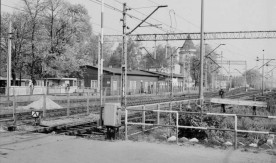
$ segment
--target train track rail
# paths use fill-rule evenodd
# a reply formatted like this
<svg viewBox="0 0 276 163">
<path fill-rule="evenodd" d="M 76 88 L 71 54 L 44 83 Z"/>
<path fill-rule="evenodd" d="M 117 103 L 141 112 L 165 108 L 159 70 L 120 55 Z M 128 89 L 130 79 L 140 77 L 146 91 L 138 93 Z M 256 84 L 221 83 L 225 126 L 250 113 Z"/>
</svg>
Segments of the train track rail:
<svg viewBox="0 0 276 163">
<path fill-rule="evenodd" d="M 87 121 L 85 122 L 77 123 L 61 124 L 53 126 L 42 126 L 39 128 L 32 131 L 31 132 L 45 133 L 46 134 L 51 133 L 64 135 L 75 136 L 85 137 L 94 139 L 99 140 L 104 140 L 105 138 L 106 129 L 101 129 L 97 128 L 97 123 L 94 121 Z M 66 116 L 67 112 L 66 107 L 65 109 L 47 110 L 46 116 L 51 117 Z M 167 102 L 171 100 L 176 100 L 174 101 L 183 100 L 183 97 L 176 97 L 178 98 L 170 99 L 161 99 L 153 101 L 142 101 L 143 104 L 150 104 L 154 103 Z M 72 115 L 84 113 L 87 113 L 87 108 L 85 107 L 73 107 L 75 108 L 70 108 L 70 111 Z M 234 98 L 247 97 L 258 94 L 259 92 L 254 91 L 256 92 L 251 91 L 253 92 L 242 93 L 235 95 L 229 95 L 228 98 Z M 140 121 L 142 118 L 142 114 L 138 112 L 139 113 L 135 112 L 133 114 L 129 115 L 128 120 L 133 121 Z M 17 113 L 17 117 L 18 117 L 22 118 L 20 120 L 28 119 L 32 118 L 30 114 L 30 112 L 25 112 L 23 113 Z M 147 113 L 146 118 L 147 119 L 155 119 L 153 118 L 157 115 L 153 113 Z M 98 113 L 98 109 L 99 108 L 95 109 L 96 106 L 89 108 L 89 112 L 91 112 Z M 133 102 L 129 104 L 129 106 L 140 105 L 141 105 L 141 101 L 139 102 Z M 177 105 L 173 105 L 172 108 L 174 110 L 179 110 L 179 106 Z M 3 118 L 8 118 L 8 115 L 5 115 L 6 117 L 3 115 L 0 115 L 0 121 L 2 117 Z M 161 106 L 160 110 L 161 109 L 168 109 L 168 106 Z M 121 121 L 122 121 L 122 126 L 124 123 L 124 116 L 123 114 Z M 10 117 L 13 115 L 9 115 Z"/>
<path fill-rule="evenodd" d="M 88 113 L 98 113 L 101 106 L 97 105 L 90 105 L 88 109 L 87 110 L 87 106 L 76 106 L 68 108 L 67 106 L 67 108 L 57 109 L 46 110 L 45 114 L 47 118 L 49 118 L 67 116 L 68 109 L 71 116 L 72 115 Z M 172 98 L 153 99 L 137 101 L 128 101 L 127 106 L 145 105 L 148 104 L 160 103 L 172 101 L 189 100 L 187 99 L 197 98 L 198 95 L 190 95 L 188 96 L 176 96 Z M 17 120 L 25 120 L 32 119 L 32 117 L 30 111 L 27 111 L 23 112 L 19 112 L 15 113 Z M 246 97 L 258 94 L 260 92 L 258 91 L 250 91 L 252 92 L 239 93 L 241 94 L 233 95 L 228 95 L 227 98 L 235 98 Z M 0 114 L 0 122 L 7 121 L 11 121 L 13 120 L 13 116 L 12 112 L 7 114 Z M 206 106 L 209 102 L 208 98 L 214 97 L 218 95 L 214 93 L 209 93 L 209 96 L 206 101 Z M 42 111 L 38 111 L 41 113 L 42 115 Z"/>
</svg>

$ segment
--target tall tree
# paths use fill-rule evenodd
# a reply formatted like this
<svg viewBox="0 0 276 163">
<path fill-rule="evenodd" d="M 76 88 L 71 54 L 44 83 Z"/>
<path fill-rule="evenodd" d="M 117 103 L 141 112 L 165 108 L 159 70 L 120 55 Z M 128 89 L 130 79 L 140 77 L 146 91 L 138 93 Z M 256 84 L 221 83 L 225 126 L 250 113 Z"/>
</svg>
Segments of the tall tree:
<svg viewBox="0 0 276 163">
<path fill-rule="evenodd" d="M 6 59 L 6 55 L 2 55 L 7 53 L 8 29 L 9 22 L 12 21 L 13 40 L 12 43 L 12 70 L 14 81 L 18 74 L 26 76 L 27 74 L 33 80 L 48 77 L 78 77 L 81 73 L 80 66 L 86 64 L 93 65 L 97 64 L 98 44 L 98 36 L 94 35 L 88 14 L 88 12 L 84 6 L 76 4 L 71 4 L 62 0 L 22 0 L 23 8 L 24 12 L 17 12 L 13 14 L 3 14 L 1 28 L 2 36 L 6 39 L 1 41 L 1 72 L 5 71 Z M 110 51 L 111 44 L 107 42 L 104 46 L 104 54 L 105 62 L 109 60 L 111 49 Z"/>
<path fill-rule="evenodd" d="M 128 40 L 127 43 L 127 61 L 128 69 L 136 69 L 140 68 L 140 63 L 139 59 L 141 55 L 141 53 L 139 49 L 140 44 L 139 42 L 135 42 L 131 40 Z M 121 67 L 121 63 L 122 49 L 122 44 L 120 43 L 117 47 L 114 52 L 110 58 L 108 65 L 108 66 L 117 67 L 117 68 Z"/>
<path fill-rule="evenodd" d="M 248 83 L 250 87 L 259 88 L 261 87 L 261 81 L 260 79 L 262 78 L 262 74 L 257 70 L 249 70 L 251 71 L 246 71 L 244 75 L 246 74 L 246 77 L 247 85 Z"/>
<path fill-rule="evenodd" d="M 218 68 L 217 61 L 218 54 L 216 52 L 212 52 L 213 50 L 213 49 L 210 45 L 206 45 L 205 48 L 205 55 L 208 55 L 208 57 L 206 59 L 204 56 L 204 64 L 203 62 L 204 70 L 204 79 L 206 79 L 205 77 L 206 73 L 205 73 L 207 68 L 207 79 L 206 84 L 210 85 L 212 81 L 212 73 L 215 73 L 212 71 L 214 71 Z M 199 84 L 200 66 L 200 47 L 196 45 L 196 49 L 195 56 L 191 57 L 191 71 L 190 71 L 192 79 L 195 81 L 195 86 L 198 86 Z M 209 55 L 207 54 L 211 54 Z M 205 80 L 203 81 L 205 82 Z M 203 84 L 205 85 L 205 83 Z"/>
</svg>

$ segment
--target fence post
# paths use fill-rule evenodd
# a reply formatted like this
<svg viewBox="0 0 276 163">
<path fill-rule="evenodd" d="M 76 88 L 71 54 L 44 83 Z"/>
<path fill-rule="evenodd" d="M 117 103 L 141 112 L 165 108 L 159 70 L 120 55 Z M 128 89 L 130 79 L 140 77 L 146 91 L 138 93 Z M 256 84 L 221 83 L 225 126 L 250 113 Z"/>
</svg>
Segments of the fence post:
<svg viewBox="0 0 276 163">
<path fill-rule="evenodd" d="M 17 101 L 16 103 L 17 98 L 16 100 L 15 90 L 13 88 L 13 94 L 14 98 L 13 103 L 13 113 L 14 125 L 16 125 L 16 118 L 17 120 L 16 113 L 16 107 Z"/>
<path fill-rule="evenodd" d="M 105 104 L 106 100 L 106 89 L 108 88 L 105 88 L 104 91 L 104 99 L 103 104 Z"/>
<path fill-rule="evenodd" d="M 43 115 L 42 113 L 43 118 L 46 118 L 46 90 L 44 87 L 43 101 Z"/>
<path fill-rule="evenodd" d="M 67 116 L 70 116 L 70 94 L 68 90 L 67 97 Z"/>
<path fill-rule="evenodd" d="M 128 122 L 128 112 L 126 108 L 125 110 L 125 140 L 128 140 L 128 135 L 127 130 L 129 129 L 127 128 Z"/>
<path fill-rule="evenodd" d="M 157 116 L 157 123 L 159 126 L 160 122 L 160 104 L 157 104 L 157 111 L 158 109 Z"/>
<path fill-rule="evenodd" d="M 142 128 L 143 133 L 145 130 L 145 124 L 144 126 L 145 122 L 145 105 L 143 105 L 142 108 L 143 112 L 142 110 L 142 124 L 143 122 Z"/>
<path fill-rule="evenodd" d="M 87 115 L 89 115 L 89 92 L 87 92 Z"/>
<path fill-rule="evenodd" d="M 176 142 L 178 145 L 178 126 L 179 116 L 178 112 L 176 112 Z"/>
<path fill-rule="evenodd" d="M 237 115 L 234 116 L 235 120 L 235 124 L 234 124 L 235 126 L 234 131 L 235 129 L 234 134 L 234 149 L 237 149 L 237 140 L 238 142 L 237 137 Z"/>
<path fill-rule="evenodd" d="M 172 117 L 172 113 L 170 111 L 169 118 L 169 125 L 171 125 Z M 172 102 L 170 102 L 169 105 L 169 110 L 172 111 Z"/>
</svg>

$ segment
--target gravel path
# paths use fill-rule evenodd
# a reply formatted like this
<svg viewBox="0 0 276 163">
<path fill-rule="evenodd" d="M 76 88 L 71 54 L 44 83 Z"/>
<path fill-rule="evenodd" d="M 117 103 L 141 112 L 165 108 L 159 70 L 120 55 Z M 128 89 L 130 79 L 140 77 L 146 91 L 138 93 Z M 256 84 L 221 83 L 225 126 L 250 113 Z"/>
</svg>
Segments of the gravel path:
<svg viewBox="0 0 276 163">
<path fill-rule="evenodd" d="M 169 163 L 167 162 L 176 163 L 181 162 L 194 163 L 212 163 L 216 162 L 221 163 L 234 163 L 238 162 L 245 163 L 249 162 L 252 163 L 275 163 L 276 159 L 275 155 L 270 155 L 266 153 L 262 152 L 259 153 L 235 151 L 231 149 L 225 150 L 204 147 L 199 145 L 193 146 L 180 146 L 173 144 L 162 144 L 142 142 L 120 141 L 111 142 L 107 141 L 98 141 L 66 136 L 55 135 L 31 134 L 25 134 L 21 135 L 13 135 L 9 137 L 2 137 L 0 143 L 0 163 L 13 163 L 17 162 L 24 163 L 36 162 L 43 163 L 59 163 L 63 162 L 70 163 L 74 163 L 78 162 L 85 163 L 142 163 Z"/>
</svg>

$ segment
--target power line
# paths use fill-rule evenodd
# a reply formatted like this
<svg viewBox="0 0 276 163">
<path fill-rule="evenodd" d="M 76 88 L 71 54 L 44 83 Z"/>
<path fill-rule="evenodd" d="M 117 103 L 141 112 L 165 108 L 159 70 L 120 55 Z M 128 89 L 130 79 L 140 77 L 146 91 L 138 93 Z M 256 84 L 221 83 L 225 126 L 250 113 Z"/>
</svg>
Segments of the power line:
<svg viewBox="0 0 276 163">
<path fill-rule="evenodd" d="M 123 13 L 121 10 L 113 6 L 106 3 L 103 4 L 108 8 L 120 13 Z M 130 14 L 127 13 L 125 14 L 131 18 L 133 18 L 137 20 L 141 21 L 143 20 L 139 18 Z M 154 26 L 155 25 L 146 21 L 144 22 L 147 23 L 147 24 L 156 28 L 163 31 L 163 32 L 167 32 L 164 30 Z M 100 0 L 88 0 L 99 5 L 101 5 Z M 121 2 L 117 1 L 115 1 L 119 3 Z"/>
<path fill-rule="evenodd" d="M 127 6 L 131 9 L 132 9 L 138 13 L 142 14 L 142 15 L 146 16 L 147 15 L 137 10 L 138 9 L 140 8 L 133 8 L 129 6 Z M 154 18 L 148 18 L 154 20 L 160 23 L 166 25 L 164 26 L 171 27 L 169 25 L 161 21 Z M 139 9 L 144 8 L 148 8 L 161 6 L 158 4 L 158 6 L 143 7 L 142 7 Z M 117 0 L 113 0 L 118 3 L 123 4 L 123 3 Z M 181 30 L 174 28 L 177 30 L 183 32 Z M 166 31 L 162 30 L 165 32 L 168 32 Z M 153 24 L 152 26 L 154 26 Z"/>
<path fill-rule="evenodd" d="M 124 4 L 123 3 L 117 0 L 113 0 L 116 2 L 120 4 Z"/>
<path fill-rule="evenodd" d="M 137 12 L 143 15 L 147 15 L 137 10 L 138 9 L 146 8 L 159 7 L 157 6 L 143 7 L 137 8 L 133 8 L 129 6 L 127 6 L 131 9 L 132 9 Z M 123 3 L 117 0 L 113 0 L 116 2 L 120 4 L 124 4 Z M 158 21 L 163 24 L 165 24 L 160 21 L 153 18 L 148 18 L 151 19 Z M 140 20 L 142 20 L 141 18 Z M 152 26 L 154 26 L 153 24 Z M 164 32 L 166 32 L 165 30 Z"/>
<path fill-rule="evenodd" d="M 180 18 L 190 24 L 198 28 L 199 28 L 199 26 L 193 23 L 187 19 L 182 16 L 181 16 L 177 14 L 175 15 Z M 153 3 L 157 5 L 161 5 L 151 0 L 146 0 Z M 168 10 L 169 10 L 169 9 L 168 8 Z"/>
<path fill-rule="evenodd" d="M 171 26 L 157 19 L 153 18 L 148 18 L 154 20 L 170 28 L 171 28 Z M 147 15 L 134 8 L 130 8 L 132 9 L 138 13 L 139 13 L 146 16 Z M 182 32 L 184 32 L 182 30 L 175 28 L 174 29 L 179 31 Z M 167 32 L 166 30 L 165 32 Z"/>
</svg>

